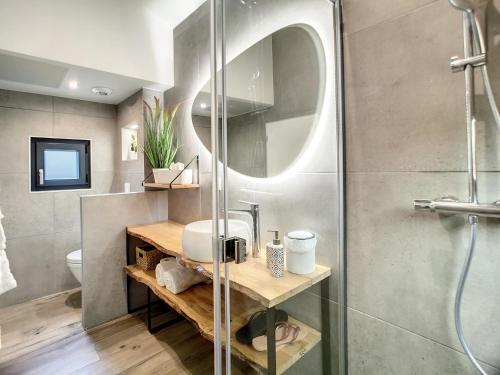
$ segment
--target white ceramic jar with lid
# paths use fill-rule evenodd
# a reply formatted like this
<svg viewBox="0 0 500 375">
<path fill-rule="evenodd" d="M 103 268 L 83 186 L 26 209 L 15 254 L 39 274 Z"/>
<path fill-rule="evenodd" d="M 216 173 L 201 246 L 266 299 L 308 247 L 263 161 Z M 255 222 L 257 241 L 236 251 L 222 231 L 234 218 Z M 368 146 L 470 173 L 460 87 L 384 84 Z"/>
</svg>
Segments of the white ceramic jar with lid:
<svg viewBox="0 0 500 375">
<path fill-rule="evenodd" d="M 287 268 L 289 272 L 300 274 L 308 274 L 314 272 L 315 268 L 315 249 L 317 241 L 316 236 L 314 233 L 307 231 L 291 231 L 285 237 L 285 242 L 287 261 Z"/>
</svg>

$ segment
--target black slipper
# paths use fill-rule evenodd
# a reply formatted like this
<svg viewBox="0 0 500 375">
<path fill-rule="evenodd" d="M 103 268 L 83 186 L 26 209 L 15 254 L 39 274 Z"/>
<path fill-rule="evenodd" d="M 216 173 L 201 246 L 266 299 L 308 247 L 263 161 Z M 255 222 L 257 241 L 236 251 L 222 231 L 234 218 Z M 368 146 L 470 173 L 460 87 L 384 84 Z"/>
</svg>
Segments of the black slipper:
<svg viewBox="0 0 500 375">
<path fill-rule="evenodd" d="M 254 313 L 250 318 L 247 324 L 240 328 L 235 334 L 236 338 L 240 343 L 250 345 L 252 342 L 253 338 L 260 336 L 265 335 L 267 330 L 266 325 L 266 311 L 262 310 Z M 275 323 L 281 321 L 288 321 L 288 315 L 285 311 L 276 309 L 275 312 Z"/>
</svg>

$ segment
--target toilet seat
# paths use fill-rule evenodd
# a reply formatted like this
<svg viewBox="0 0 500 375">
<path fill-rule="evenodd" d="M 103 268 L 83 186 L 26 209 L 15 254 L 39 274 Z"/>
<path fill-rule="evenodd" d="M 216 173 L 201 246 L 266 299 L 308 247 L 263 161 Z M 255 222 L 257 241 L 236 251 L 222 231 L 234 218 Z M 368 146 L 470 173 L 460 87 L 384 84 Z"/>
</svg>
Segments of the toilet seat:
<svg viewBox="0 0 500 375">
<path fill-rule="evenodd" d="M 81 264 L 82 262 L 82 254 L 81 250 L 77 250 L 70 253 L 66 256 L 67 263 L 70 264 Z"/>
</svg>

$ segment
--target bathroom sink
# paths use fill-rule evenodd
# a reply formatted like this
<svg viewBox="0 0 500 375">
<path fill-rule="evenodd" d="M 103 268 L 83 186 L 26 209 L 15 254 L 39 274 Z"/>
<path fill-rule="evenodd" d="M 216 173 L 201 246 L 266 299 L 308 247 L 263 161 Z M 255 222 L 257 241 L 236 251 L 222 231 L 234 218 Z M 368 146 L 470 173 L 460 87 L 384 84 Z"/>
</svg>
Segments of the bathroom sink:
<svg viewBox="0 0 500 375">
<path fill-rule="evenodd" d="M 193 222 L 185 226 L 182 237 L 182 244 L 184 256 L 192 260 L 200 262 L 213 262 L 212 251 L 212 220 L 204 220 Z M 228 229 L 229 237 L 235 236 L 245 239 L 247 242 L 247 249 L 251 248 L 251 233 L 250 226 L 244 221 L 230 219 L 232 220 L 228 220 Z M 224 231 L 224 224 L 223 220 L 220 220 L 220 229 L 221 235 Z"/>
</svg>

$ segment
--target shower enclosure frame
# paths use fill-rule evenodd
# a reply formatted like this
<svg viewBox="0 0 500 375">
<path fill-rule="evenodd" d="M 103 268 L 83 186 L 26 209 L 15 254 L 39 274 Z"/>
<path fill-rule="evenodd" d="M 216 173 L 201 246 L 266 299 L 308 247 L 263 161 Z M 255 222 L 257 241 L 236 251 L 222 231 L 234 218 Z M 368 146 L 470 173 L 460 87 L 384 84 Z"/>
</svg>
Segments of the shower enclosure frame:
<svg viewBox="0 0 500 375">
<path fill-rule="evenodd" d="M 222 233 L 227 233 L 228 211 L 227 182 L 227 119 L 225 115 L 226 110 L 225 45 L 226 41 L 224 5 L 226 0 L 210 0 L 210 42 L 211 134 L 212 174 L 212 218 L 223 218 L 225 232 Z M 333 29 L 335 45 L 331 46 L 335 52 L 335 103 L 337 123 L 336 136 L 337 157 L 338 243 L 338 309 L 339 353 L 338 374 L 343 375 L 348 374 L 347 329 L 347 259 L 346 236 L 346 182 L 344 88 L 342 0 L 327 0 L 332 3 L 333 13 Z M 213 284 L 214 312 L 214 374 L 218 375 L 222 374 L 222 321 L 221 310 L 222 306 L 221 277 L 219 270 L 222 262 L 222 255 L 224 239 L 220 238 L 221 230 L 219 220 L 213 220 L 212 229 L 212 244 L 214 264 Z M 224 263 L 225 328 L 229 327 L 230 323 L 229 267 Z M 231 374 L 231 351 L 229 329 L 226 329 L 225 346 L 225 360 L 226 374 Z M 268 355 L 270 364 L 269 374 L 275 374 L 276 356 Z M 222 137 L 219 139 L 219 127 L 217 126 L 220 115 L 222 115 Z M 268 340 L 269 347 L 274 346 L 274 341 L 271 334 Z M 222 211 L 219 191 L 222 191 Z M 217 158 L 221 154 L 222 164 Z"/>
<path fill-rule="evenodd" d="M 342 0 L 331 0 L 334 5 L 334 20 L 336 71 L 335 77 L 336 91 L 337 135 L 337 178 L 338 224 L 338 313 L 339 319 L 338 323 L 339 341 L 339 375 L 348 375 L 348 328 L 347 319 L 348 315 L 347 294 L 347 225 L 346 221 L 347 213 L 346 180 L 347 167 L 346 161 L 345 108 L 344 62 L 343 32 Z"/>
</svg>

